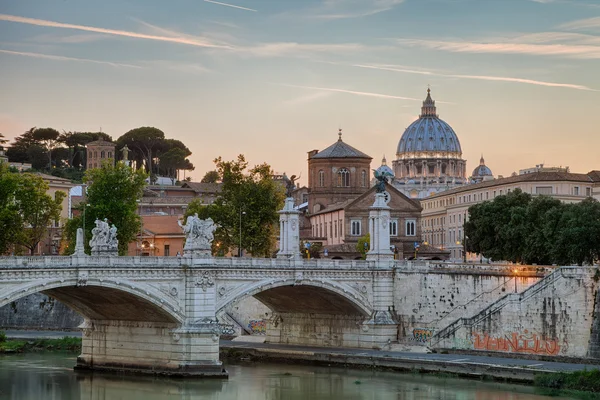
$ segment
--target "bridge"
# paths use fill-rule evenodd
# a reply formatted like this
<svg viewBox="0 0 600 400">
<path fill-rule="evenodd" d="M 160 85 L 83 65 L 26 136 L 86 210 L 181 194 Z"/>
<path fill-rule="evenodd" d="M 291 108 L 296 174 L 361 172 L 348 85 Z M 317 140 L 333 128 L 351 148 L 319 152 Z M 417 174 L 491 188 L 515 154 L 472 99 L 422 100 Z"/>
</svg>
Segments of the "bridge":
<svg viewBox="0 0 600 400">
<path fill-rule="evenodd" d="M 389 245 L 389 210 L 379 192 L 370 213 L 371 247 L 366 260 L 305 260 L 299 257 L 298 214 L 293 208 L 293 199 L 287 199 L 280 218 L 280 250 L 277 258 L 265 259 L 211 257 L 210 243 L 186 241 L 189 246 L 183 257 L 121 257 L 108 253 L 89 256 L 84 253 L 81 229 L 75 255 L 47 257 L 0 257 L 0 307 L 34 293 L 43 293 L 60 301 L 84 316 L 81 354 L 77 360 L 77 369 L 123 370 L 186 376 L 227 376 L 219 358 L 219 340 L 221 329 L 217 316 L 232 305 L 253 296 L 272 310 L 265 340 L 271 343 L 389 350 L 394 343 L 474 351 L 492 351 L 553 356 L 600 359 L 600 298 L 597 294 L 599 275 L 596 267 L 555 267 L 459 264 L 394 260 Z"/>
</svg>

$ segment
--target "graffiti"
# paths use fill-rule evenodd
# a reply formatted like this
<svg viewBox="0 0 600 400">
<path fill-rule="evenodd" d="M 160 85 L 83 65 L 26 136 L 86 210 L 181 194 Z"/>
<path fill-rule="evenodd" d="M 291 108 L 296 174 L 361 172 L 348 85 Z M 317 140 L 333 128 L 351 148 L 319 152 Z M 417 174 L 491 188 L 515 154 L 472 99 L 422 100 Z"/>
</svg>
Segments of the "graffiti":
<svg viewBox="0 0 600 400">
<path fill-rule="evenodd" d="M 219 324 L 221 335 L 226 336 L 231 336 L 235 335 L 235 330 L 233 326 L 234 325 L 224 324 Z"/>
<path fill-rule="evenodd" d="M 473 348 L 476 350 L 501 351 L 507 352 L 531 354 L 557 355 L 562 347 L 556 338 L 551 339 L 542 337 L 534 333 L 530 333 L 528 330 L 524 330 L 521 334 L 514 332 L 503 337 L 490 337 L 490 335 L 473 332 Z"/>
<path fill-rule="evenodd" d="M 414 340 L 421 343 L 428 343 L 433 335 L 434 330 L 433 329 L 425 328 L 417 328 L 413 329 L 413 340 Z"/>
<path fill-rule="evenodd" d="M 254 335 L 266 335 L 266 320 L 250 320 L 248 326 L 248 327 Z"/>
</svg>

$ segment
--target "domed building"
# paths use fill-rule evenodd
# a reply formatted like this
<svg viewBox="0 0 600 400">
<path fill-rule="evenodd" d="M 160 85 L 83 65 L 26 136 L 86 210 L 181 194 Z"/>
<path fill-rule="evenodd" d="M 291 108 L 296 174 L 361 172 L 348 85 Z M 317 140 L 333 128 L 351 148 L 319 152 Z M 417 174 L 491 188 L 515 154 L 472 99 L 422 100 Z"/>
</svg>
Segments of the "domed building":
<svg viewBox="0 0 600 400">
<path fill-rule="evenodd" d="M 485 161 L 482 154 L 480 161 L 480 164 L 474 169 L 472 175 L 470 179 L 472 183 L 477 183 L 489 180 L 494 179 L 492 172 L 485 164 Z"/>
<path fill-rule="evenodd" d="M 396 158 L 393 162 L 393 168 L 395 173 L 394 186 L 406 195 L 412 198 L 421 198 L 468 183 L 466 172 L 466 161 L 462 159 L 462 151 L 459 139 L 451 126 L 437 116 L 435 101 L 431 99 L 430 89 L 428 89 L 426 98 L 423 104 L 419 118 L 410 125 L 404 132 L 398 144 Z"/>
</svg>

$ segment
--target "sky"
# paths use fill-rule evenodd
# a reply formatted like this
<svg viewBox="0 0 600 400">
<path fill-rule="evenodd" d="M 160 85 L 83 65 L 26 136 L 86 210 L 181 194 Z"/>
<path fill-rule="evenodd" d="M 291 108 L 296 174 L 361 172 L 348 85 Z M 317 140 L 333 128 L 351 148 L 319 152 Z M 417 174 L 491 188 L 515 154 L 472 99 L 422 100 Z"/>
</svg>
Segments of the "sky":
<svg viewBox="0 0 600 400">
<path fill-rule="evenodd" d="M 243 153 L 252 166 L 267 161 L 277 173 L 302 175 L 299 182 L 306 185 L 308 150 L 322 150 L 336 141 L 341 127 L 344 141 L 373 157 L 372 169 L 378 167 L 384 154 L 390 164 L 404 129 L 417 118 L 429 84 L 440 117 L 452 126 L 459 138 L 469 171 L 476 167 L 482 154 L 495 175 L 504 175 L 542 163 L 551 166 L 569 166 L 573 173 L 600 169 L 600 0 L 131 0 L 0 0 L 0 132 L 10 140 L 32 127 L 52 127 L 62 131 L 104 131 L 115 139 L 131 129 L 149 125 L 164 130 L 166 137 L 182 140 L 191 150 L 195 181 L 214 168 L 213 160 L 219 155 L 228 161 Z"/>
</svg>

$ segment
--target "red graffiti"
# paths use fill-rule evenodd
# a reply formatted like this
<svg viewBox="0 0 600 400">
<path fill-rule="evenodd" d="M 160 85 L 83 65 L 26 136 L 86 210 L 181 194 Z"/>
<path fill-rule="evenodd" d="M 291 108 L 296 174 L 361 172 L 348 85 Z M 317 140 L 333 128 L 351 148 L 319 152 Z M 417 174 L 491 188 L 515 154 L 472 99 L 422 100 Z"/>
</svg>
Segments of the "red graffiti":
<svg viewBox="0 0 600 400">
<path fill-rule="evenodd" d="M 542 337 L 534 333 L 530 334 L 527 329 L 521 334 L 514 332 L 504 337 L 491 337 L 487 334 L 480 334 L 473 331 L 473 347 L 477 350 L 500 351 L 518 353 L 534 354 L 557 355 L 561 347 L 556 338 L 550 339 Z"/>
</svg>

